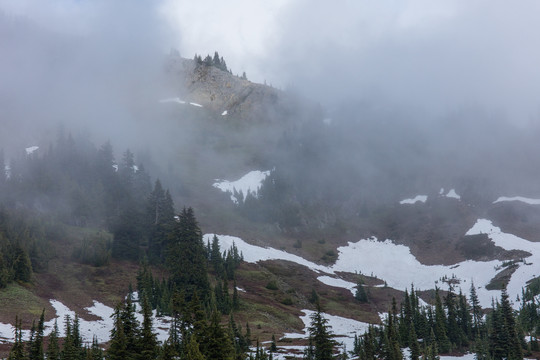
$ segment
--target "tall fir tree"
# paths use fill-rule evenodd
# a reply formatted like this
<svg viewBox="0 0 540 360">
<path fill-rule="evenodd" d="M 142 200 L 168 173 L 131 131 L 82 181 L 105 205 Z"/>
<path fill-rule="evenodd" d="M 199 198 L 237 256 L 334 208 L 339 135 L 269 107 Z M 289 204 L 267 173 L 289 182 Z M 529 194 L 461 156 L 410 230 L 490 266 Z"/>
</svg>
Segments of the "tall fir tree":
<svg viewBox="0 0 540 360">
<path fill-rule="evenodd" d="M 158 346 L 157 342 L 156 335 L 153 331 L 152 324 L 152 311 L 151 306 L 146 295 L 146 293 L 142 293 L 142 304 L 143 320 L 140 339 L 139 341 L 140 353 L 139 360 L 154 360 L 157 356 L 158 350 Z"/>
<path fill-rule="evenodd" d="M 184 290 L 187 300 L 191 300 L 195 290 L 202 299 L 207 299 L 210 293 L 210 286 L 207 273 L 207 260 L 205 248 L 202 239 L 202 234 L 196 219 L 192 208 L 184 208 L 173 228 L 169 235 L 169 243 L 167 255 L 167 266 L 171 274 L 171 281 L 176 288 Z"/>
<path fill-rule="evenodd" d="M 313 345 L 313 350 L 314 360 L 328 360 L 333 358 L 333 354 L 336 343 L 333 336 L 330 326 L 328 324 L 328 320 L 324 316 L 319 302 L 316 305 L 316 311 L 310 316 L 311 320 L 310 325 L 308 328 L 309 332 L 309 336 Z"/>
<path fill-rule="evenodd" d="M 58 340 L 58 327 L 56 319 L 53 326 L 53 328 L 49 334 L 49 337 L 47 349 L 47 360 L 59 360 L 60 352 L 60 350 Z"/>
</svg>

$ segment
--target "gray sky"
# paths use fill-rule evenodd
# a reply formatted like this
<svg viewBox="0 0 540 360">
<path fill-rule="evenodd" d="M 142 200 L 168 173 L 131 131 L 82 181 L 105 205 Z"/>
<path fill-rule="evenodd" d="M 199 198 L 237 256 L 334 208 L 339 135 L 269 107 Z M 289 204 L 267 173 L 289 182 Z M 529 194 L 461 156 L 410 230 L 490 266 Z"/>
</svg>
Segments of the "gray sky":
<svg viewBox="0 0 540 360">
<path fill-rule="evenodd" d="M 153 46 L 163 52 L 172 47 L 178 48 L 184 57 L 219 51 L 236 74 L 246 71 L 250 80 L 269 83 L 281 88 L 293 88 L 330 107 L 349 101 L 377 101 L 388 106 L 403 106 L 425 111 L 429 114 L 440 115 L 464 106 L 480 106 L 506 115 L 511 120 L 522 124 L 537 118 L 540 112 L 540 21 L 540 2 L 529 0 L 516 2 L 484 0 L 472 1 L 432 1 L 428 0 L 390 1 L 341 0 L 332 2 L 319 0 L 231 0 L 226 2 L 214 0 L 111 1 L 65 0 L 0 0 L 0 7 L 8 17 L 21 17 L 36 22 L 39 26 L 58 33 L 91 35 L 97 43 L 101 41 L 127 51 L 136 51 L 138 45 L 146 51 Z"/>
</svg>

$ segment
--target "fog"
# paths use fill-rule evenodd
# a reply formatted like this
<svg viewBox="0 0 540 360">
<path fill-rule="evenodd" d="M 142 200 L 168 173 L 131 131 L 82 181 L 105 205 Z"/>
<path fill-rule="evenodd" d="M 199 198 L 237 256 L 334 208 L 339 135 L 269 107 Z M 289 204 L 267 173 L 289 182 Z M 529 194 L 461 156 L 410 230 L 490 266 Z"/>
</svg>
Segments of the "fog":
<svg viewBox="0 0 540 360">
<path fill-rule="evenodd" d="M 539 133 L 540 48 L 533 43 L 540 31 L 536 17 L 540 4 L 529 0 L 510 5 L 502 1 L 448 2 L 415 1 L 393 2 L 342 1 L 338 5 L 323 1 L 289 0 L 270 7 L 256 1 L 246 8 L 226 7 L 203 1 L 200 8 L 182 1 L 81 1 L 59 0 L 51 2 L 0 0 L 0 105 L 2 109 L 0 143 L 8 158 L 32 145 L 45 146 L 54 139 L 59 127 L 91 137 L 98 146 L 109 138 L 118 153 L 129 147 L 142 159 L 152 164 L 157 174 L 169 173 L 171 185 L 178 173 L 204 172 L 204 177 L 239 176 L 251 166 L 264 170 L 282 166 L 295 186 L 304 181 L 303 195 L 306 199 L 310 190 L 324 201 L 333 196 L 335 201 L 356 203 L 365 199 L 393 201 L 400 196 L 447 187 L 460 187 L 464 191 L 480 187 L 490 196 L 511 195 L 523 190 L 522 195 L 534 195 L 540 170 L 536 155 L 540 149 L 537 139 Z M 199 127 L 196 116 L 159 105 L 157 100 L 183 93 L 181 81 L 164 72 L 165 55 L 174 47 L 185 57 L 219 51 L 235 74 L 246 70 L 251 80 L 269 83 L 313 104 L 306 111 L 288 112 L 285 128 L 280 121 L 271 132 L 268 127 L 247 129 L 216 127 L 210 135 L 204 133 L 213 126 Z M 194 161 L 187 152 L 195 141 L 203 150 Z M 284 116 L 282 111 L 263 108 L 266 118 Z M 321 109 L 308 125 L 302 123 L 314 108 Z M 192 166 L 188 169 L 170 169 L 179 160 Z M 333 119 L 330 125 L 321 124 L 323 116 Z M 176 194 L 187 190 L 176 183 Z M 275 135 L 273 142 L 258 142 Z M 237 150 L 257 149 L 254 154 Z M 222 151 L 224 142 L 228 145 L 229 152 Z M 322 195 L 331 186 L 337 189 Z"/>
<path fill-rule="evenodd" d="M 429 116 L 439 117 L 464 106 L 479 106 L 502 114 L 514 123 L 525 124 L 538 119 L 539 111 L 540 70 L 537 65 L 540 60 L 540 48 L 533 43 L 540 33 L 540 27 L 535 16 L 540 6 L 536 1 L 525 1 L 512 5 L 504 1 L 444 2 L 417 1 L 395 2 L 344 1 L 337 5 L 319 1 L 297 0 L 283 7 L 279 16 L 279 41 L 272 42 L 267 54 L 273 54 L 271 60 L 261 61 L 269 68 L 267 76 L 280 78 L 282 83 L 300 89 L 322 102 L 335 107 L 346 101 L 383 102 L 385 107 L 396 106 L 427 111 Z"/>
<path fill-rule="evenodd" d="M 137 118 L 139 112 L 148 102 L 156 102 L 161 84 L 164 44 L 168 42 L 166 28 L 161 24 L 154 2 L 139 2 L 136 7 L 125 1 L 104 1 L 82 2 L 60 1 L 47 4 L 33 1 L 20 2 L 3 2 L 0 14 L 0 42 L 3 54 L 0 60 L 0 100 L 3 110 L 0 140 L 8 154 L 27 146 L 39 144 L 43 146 L 55 136 L 59 125 L 74 133 L 84 131 L 96 135 L 96 140 L 113 139 L 122 147 L 126 147 L 143 131 Z"/>
</svg>

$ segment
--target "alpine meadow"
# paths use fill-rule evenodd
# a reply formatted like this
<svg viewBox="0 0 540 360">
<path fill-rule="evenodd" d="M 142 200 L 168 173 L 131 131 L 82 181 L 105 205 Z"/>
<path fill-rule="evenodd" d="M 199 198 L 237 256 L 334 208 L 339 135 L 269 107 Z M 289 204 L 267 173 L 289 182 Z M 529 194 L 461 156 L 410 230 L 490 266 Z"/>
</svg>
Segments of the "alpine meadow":
<svg viewBox="0 0 540 360">
<path fill-rule="evenodd" d="M 171 0 L 129 2 L 125 0 L 0 0 L 0 360 L 283 360 L 288 359 L 503 360 L 540 359 L 540 70 L 538 3 L 530 0 L 515 3 L 481 0 L 476 2 L 409 0 L 403 2 L 278 0 L 273 2 L 236 0 L 231 2 Z"/>
</svg>

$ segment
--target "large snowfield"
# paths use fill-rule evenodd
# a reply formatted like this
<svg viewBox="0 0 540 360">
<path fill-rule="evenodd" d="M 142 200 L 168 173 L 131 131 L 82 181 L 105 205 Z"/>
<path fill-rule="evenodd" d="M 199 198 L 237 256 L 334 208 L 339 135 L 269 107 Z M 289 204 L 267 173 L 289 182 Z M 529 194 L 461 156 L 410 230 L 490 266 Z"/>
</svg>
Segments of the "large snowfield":
<svg viewBox="0 0 540 360">
<path fill-rule="evenodd" d="M 387 286 L 400 290 L 408 288 L 413 284 L 417 290 L 429 290 L 437 286 L 446 290 L 445 278 L 459 281 L 459 286 L 465 294 L 469 293 L 473 281 L 482 307 L 491 307 L 492 299 L 500 297 L 501 292 L 497 290 L 488 290 L 484 288 L 502 268 L 504 262 L 497 260 L 483 262 L 468 260 L 450 266 L 421 264 L 411 253 L 407 246 L 395 244 L 390 240 L 380 241 L 375 237 L 360 240 L 338 248 L 338 258 L 333 266 L 319 265 L 293 254 L 280 250 L 252 245 L 237 237 L 225 235 L 217 235 L 222 249 L 229 249 L 233 243 L 244 256 L 244 260 L 253 263 L 266 260 L 286 260 L 305 266 L 318 273 L 322 273 L 318 280 L 330 286 L 345 288 L 354 293 L 354 284 L 337 277 L 336 272 L 360 273 L 376 277 L 387 282 Z M 512 276 L 507 290 L 512 300 L 521 294 L 521 289 L 527 281 L 540 273 L 540 243 L 533 243 L 511 234 L 503 233 L 488 220 L 480 219 L 465 235 L 485 233 L 498 245 L 508 250 L 515 249 L 528 251 L 533 255 L 527 259 L 527 265 L 521 263 Z M 204 235 L 204 242 L 210 241 L 215 234 Z M 514 307 L 518 309 L 519 303 L 514 301 Z"/>
<path fill-rule="evenodd" d="M 354 294 L 356 284 L 338 277 L 338 272 L 360 273 L 376 277 L 386 282 L 387 286 L 400 290 L 408 289 L 412 283 L 417 290 L 429 290 L 436 286 L 444 289 L 448 289 L 447 280 L 451 279 L 456 291 L 460 289 L 468 295 L 473 282 L 482 307 L 490 307 L 493 299 L 500 298 L 501 290 L 487 290 L 486 287 L 498 272 L 504 270 L 503 262 L 498 260 L 486 261 L 477 261 L 469 260 L 450 265 L 423 265 L 411 253 L 407 246 L 396 244 L 390 240 L 380 241 L 374 237 L 360 240 L 338 248 L 338 258 L 333 266 L 323 266 L 282 250 L 252 245 L 237 237 L 226 235 L 217 235 L 222 250 L 227 250 L 234 244 L 243 255 L 245 261 L 253 263 L 268 260 L 285 260 L 307 267 L 320 275 L 316 279 L 329 286 L 344 288 Z M 527 281 L 540 274 L 540 243 L 535 243 L 504 232 L 486 219 L 479 219 L 464 235 L 486 234 L 496 245 L 508 250 L 522 250 L 528 252 L 532 255 L 515 264 L 516 268 L 506 289 L 514 306 L 518 310 L 520 303 L 516 301 Z M 425 201 L 428 197 L 418 196 L 412 199 L 405 199 L 401 204 L 412 204 Z M 460 196 L 452 189 L 445 194 L 441 192 L 442 196 L 459 200 Z M 340 326 L 336 326 L 333 331 L 339 335 L 346 335 L 348 331 Z M 215 234 L 205 234 L 204 241 L 210 241 Z M 301 320 L 309 319 L 308 315 Z"/>
<path fill-rule="evenodd" d="M 400 290 L 408 289 L 412 283 L 417 290 L 425 290 L 432 289 L 437 286 L 443 289 L 449 288 L 445 280 L 452 279 L 455 284 L 454 290 L 460 289 L 467 295 L 473 281 L 482 307 L 490 307 L 493 299 L 500 298 L 501 292 L 497 290 L 486 290 L 486 286 L 503 268 L 503 262 L 498 260 L 486 261 L 475 261 L 469 260 L 448 266 L 442 265 L 423 265 L 412 254 L 407 246 L 395 244 L 391 239 L 381 241 L 374 237 L 359 240 L 338 248 L 338 256 L 336 262 L 330 266 L 321 265 L 282 250 L 250 244 L 238 237 L 227 235 L 205 234 L 202 239 L 205 243 L 211 241 L 214 236 L 218 237 L 222 252 L 230 249 L 234 244 L 242 254 L 245 261 L 252 263 L 269 260 L 285 260 L 308 268 L 316 273 L 319 281 L 329 286 L 344 288 L 354 294 L 356 284 L 338 277 L 340 272 L 359 273 L 375 277 L 384 281 L 387 286 Z M 495 245 L 507 250 L 524 250 L 532 255 L 515 264 L 516 268 L 508 284 L 507 289 L 514 308 L 518 309 L 520 303 L 514 300 L 521 295 L 522 288 L 527 281 L 540 274 L 540 243 L 532 242 L 509 233 L 505 233 L 488 219 L 479 219 L 464 235 L 486 234 Z M 96 301 L 87 309 L 88 313 L 97 316 L 101 320 L 89 321 L 80 318 L 80 330 L 85 342 L 90 343 L 95 335 L 100 342 L 108 341 L 113 324 L 112 315 L 113 309 Z M 354 334 L 362 334 L 370 324 L 328 314 L 323 314 L 343 347 L 351 351 L 353 344 Z M 231 199 L 236 202 L 245 200 L 234 198 L 234 191 L 256 195 L 264 179 L 269 175 L 270 171 L 252 171 L 235 182 L 223 181 L 215 183 L 214 187 L 231 194 Z M 75 313 L 59 301 L 49 300 L 56 312 L 56 318 L 46 323 L 46 333 L 50 332 L 56 319 L 62 337 L 64 332 L 64 321 L 68 314 L 73 320 Z M 154 317 L 154 327 L 161 342 L 167 339 L 170 319 Z M 301 318 L 305 327 L 303 333 L 284 333 L 284 338 L 307 338 L 308 328 L 313 311 L 305 309 Z M 12 342 L 14 337 L 14 329 L 12 325 L 0 323 L 0 341 Z M 284 359 L 290 351 L 302 352 L 303 346 L 279 346 L 281 353 L 275 355 L 274 359 Z M 495 202 L 510 201 L 522 201 L 533 205 L 540 200 L 516 197 L 514 198 L 500 198 Z M 405 199 L 401 204 L 412 204 L 426 201 L 428 197 L 419 195 L 412 199 Z M 452 189 L 445 194 L 441 188 L 441 196 L 460 200 L 459 195 Z M 442 356 L 444 360 L 473 358 L 473 354 L 468 354 L 463 357 Z M 23 336 L 28 339 L 30 331 L 23 331 Z M 137 313 L 138 320 L 142 322 L 142 315 Z"/>
</svg>

